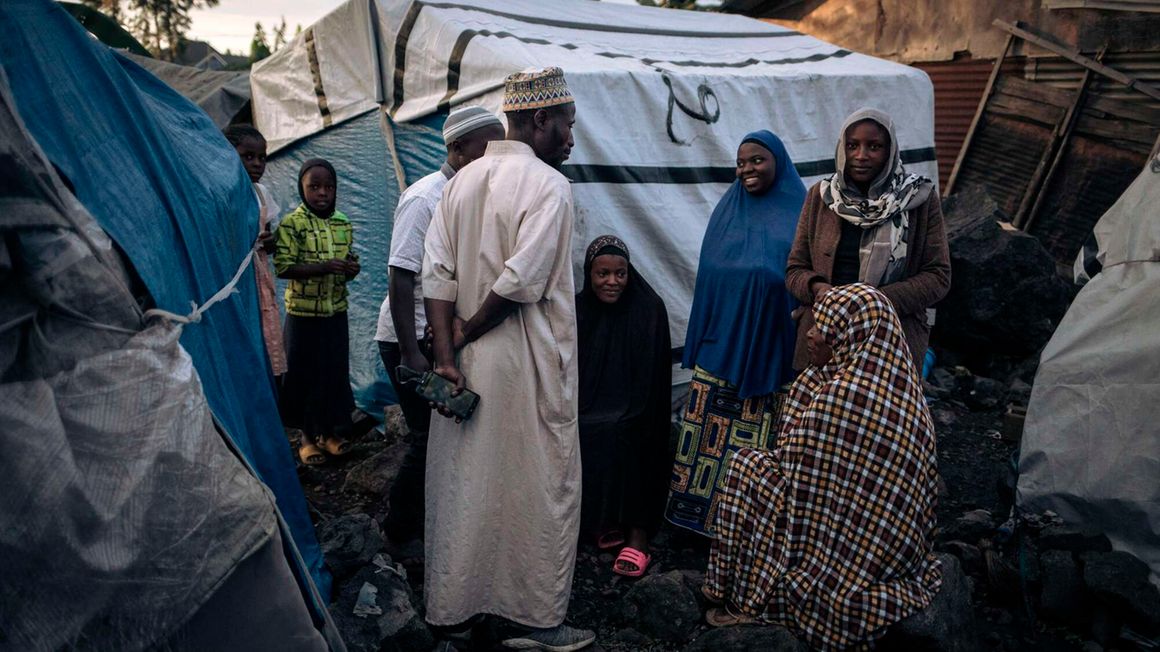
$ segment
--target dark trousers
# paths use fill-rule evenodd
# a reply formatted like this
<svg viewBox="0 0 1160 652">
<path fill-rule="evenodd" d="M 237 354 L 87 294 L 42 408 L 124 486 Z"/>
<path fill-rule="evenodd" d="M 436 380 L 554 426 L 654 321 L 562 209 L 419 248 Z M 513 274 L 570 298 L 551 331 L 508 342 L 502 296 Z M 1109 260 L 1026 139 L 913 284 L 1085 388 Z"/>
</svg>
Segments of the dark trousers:
<svg viewBox="0 0 1160 652">
<path fill-rule="evenodd" d="M 389 508 L 384 530 L 391 541 L 402 542 L 422 537 L 424 526 L 425 482 L 425 470 L 428 434 L 431 416 L 431 410 L 427 401 L 416 394 L 411 387 L 400 383 L 396 369 L 401 361 L 401 349 L 396 342 L 378 342 L 381 358 L 397 395 L 409 433 L 409 445 L 398 474 L 389 492 L 388 504 Z"/>
</svg>

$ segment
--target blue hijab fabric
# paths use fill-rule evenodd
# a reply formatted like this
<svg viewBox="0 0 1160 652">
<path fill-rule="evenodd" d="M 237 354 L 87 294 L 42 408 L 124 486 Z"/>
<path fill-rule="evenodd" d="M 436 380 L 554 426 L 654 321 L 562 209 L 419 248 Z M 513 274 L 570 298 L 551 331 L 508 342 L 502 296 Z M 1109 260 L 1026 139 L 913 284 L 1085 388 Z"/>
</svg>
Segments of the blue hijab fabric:
<svg viewBox="0 0 1160 652">
<path fill-rule="evenodd" d="M 712 213 L 702 245 L 682 365 L 688 368 L 697 366 L 737 387 L 741 399 L 771 393 L 793 377 L 792 362 L 796 332 L 790 313 L 798 305 L 784 285 L 787 260 L 807 191 L 782 141 L 767 129 L 748 134 L 742 141 L 760 144 L 771 152 L 776 160 L 775 184 L 762 195 L 752 195 L 737 181 L 733 182 Z"/>
</svg>

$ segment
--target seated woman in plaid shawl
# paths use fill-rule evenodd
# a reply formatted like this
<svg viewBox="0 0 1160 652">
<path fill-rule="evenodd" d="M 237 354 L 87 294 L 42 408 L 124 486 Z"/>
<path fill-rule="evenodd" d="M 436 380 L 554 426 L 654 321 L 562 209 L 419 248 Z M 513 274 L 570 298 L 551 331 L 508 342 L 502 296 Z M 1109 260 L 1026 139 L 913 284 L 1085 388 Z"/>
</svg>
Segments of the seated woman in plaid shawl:
<svg viewBox="0 0 1160 652">
<path fill-rule="evenodd" d="M 934 429 L 899 321 L 888 299 L 878 290 L 862 283 L 831 288 L 814 307 L 815 325 L 810 334 L 810 365 L 793 385 L 782 416 L 776 444 L 769 453 L 745 448 L 732 458 L 703 591 L 708 599 L 720 605 L 705 616 L 715 626 L 761 621 L 788 626 L 818 650 L 868 646 L 886 627 L 927 606 L 941 584 L 941 569 L 930 551 L 937 483 Z"/>
</svg>

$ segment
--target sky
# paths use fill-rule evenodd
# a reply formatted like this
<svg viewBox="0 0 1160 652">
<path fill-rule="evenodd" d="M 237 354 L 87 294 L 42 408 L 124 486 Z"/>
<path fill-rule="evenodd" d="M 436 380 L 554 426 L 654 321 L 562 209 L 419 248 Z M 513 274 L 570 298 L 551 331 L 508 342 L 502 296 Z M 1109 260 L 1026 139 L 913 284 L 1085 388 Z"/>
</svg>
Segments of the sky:
<svg viewBox="0 0 1160 652">
<path fill-rule="evenodd" d="M 284 15 L 288 27 L 287 38 L 291 37 L 299 23 L 304 28 L 309 26 L 341 4 L 345 0 L 220 0 L 219 5 L 211 9 L 191 10 L 192 25 L 188 36 L 193 39 L 207 41 L 222 53 L 229 49 L 235 53 L 248 54 L 256 22 L 261 22 L 269 39 L 273 38 L 273 27 L 280 23 Z M 634 4 L 636 0 L 603 0 L 610 2 Z"/>
<path fill-rule="evenodd" d="M 284 15 L 288 28 L 287 38 L 292 36 L 298 23 L 306 28 L 341 4 L 344 0 L 220 0 L 219 5 L 211 9 L 194 10 L 190 12 L 192 24 L 188 36 L 193 39 L 206 41 L 223 53 L 228 49 L 236 53 L 248 54 L 256 22 L 261 22 L 270 40 L 273 36 L 273 27 L 280 23 Z"/>
</svg>

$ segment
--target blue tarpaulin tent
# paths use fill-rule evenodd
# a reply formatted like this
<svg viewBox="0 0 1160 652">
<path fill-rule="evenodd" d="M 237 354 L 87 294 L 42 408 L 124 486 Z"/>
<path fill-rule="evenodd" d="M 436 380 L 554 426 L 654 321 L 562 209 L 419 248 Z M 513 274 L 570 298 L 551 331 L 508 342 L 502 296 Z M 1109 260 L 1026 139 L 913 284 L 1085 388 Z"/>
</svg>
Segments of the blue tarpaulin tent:
<svg viewBox="0 0 1160 652">
<path fill-rule="evenodd" d="M 23 120 L 46 154 L 74 184 L 78 198 L 127 255 L 160 309 L 185 315 L 227 284 L 249 251 L 257 232 L 257 201 L 237 155 L 205 113 L 149 73 L 88 36 L 82 27 L 56 4 L 45 0 L 20 0 L 0 4 L 0 59 Z M 259 321 L 253 269 L 245 271 L 236 294 L 209 309 L 198 323 L 187 325 L 180 341 L 193 360 L 216 420 L 272 491 L 321 595 L 329 597 L 330 583 L 278 414 Z"/>
</svg>

